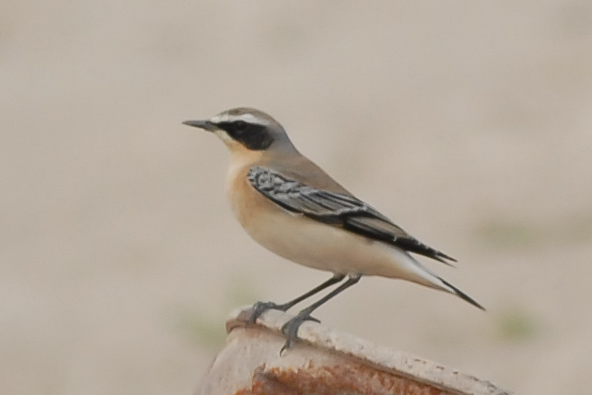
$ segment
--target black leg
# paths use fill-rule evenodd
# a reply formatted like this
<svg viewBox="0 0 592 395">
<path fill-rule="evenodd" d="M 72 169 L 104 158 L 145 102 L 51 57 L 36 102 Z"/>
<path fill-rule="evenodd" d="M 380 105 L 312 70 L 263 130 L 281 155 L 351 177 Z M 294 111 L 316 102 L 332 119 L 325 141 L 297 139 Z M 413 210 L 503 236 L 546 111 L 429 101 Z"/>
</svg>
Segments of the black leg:
<svg viewBox="0 0 592 395">
<path fill-rule="evenodd" d="M 282 331 L 286 336 L 286 342 L 279 353 L 281 354 L 284 350 L 289 349 L 293 340 L 297 339 L 297 333 L 300 325 L 306 321 L 312 321 L 321 322 L 310 315 L 317 308 L 346 289 L 357 283 L 361 279 L 361 274 L 350 275 L 346 281 L 338 287 L 325 296 L 301 311 L 295 317 L 291 319 L 282 326 Z"/>
<path fill-rule="evenodd" d="M 284 312 L 296 304 L 314 295 L 330 286 L 342 281 L 346 275 L 336 274 L 335 275 L 315 288 L 296 298 L 286 303 L 278 305 L 272 302 L 258 302 L 253 305 L 251 314 L 248 321 L 255 324 L 256 319 L 262 315 L 266 310 L 273 309 L 284 311 Z"/>
</svg>

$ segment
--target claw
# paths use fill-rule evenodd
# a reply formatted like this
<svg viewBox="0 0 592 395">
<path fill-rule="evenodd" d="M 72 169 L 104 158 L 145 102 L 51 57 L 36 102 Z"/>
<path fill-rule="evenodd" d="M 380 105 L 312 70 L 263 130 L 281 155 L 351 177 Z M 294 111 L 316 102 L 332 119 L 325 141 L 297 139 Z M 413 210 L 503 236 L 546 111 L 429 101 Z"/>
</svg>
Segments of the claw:
<svg viewBox="0 0 592 395">
<path fill-rule="evenodd" d="M 279 352 L 280 357 L 283 356 L 284 351 L 288 350 L 291 346 L 291 341 L 289 340 L 287 340 L 285 344 L 284 344 L 280 350 L 280 354 Z"/>
<path fill-rule="evenodd" d="M 322 322 L 318 319 L 313 317 L 308 313 L 303 314 L 299 314 L 285 323 L 282 327 L 281 330 L 286 337 L 286 342 L 283 346 L 280 351 L 280 355 L 291 347 L 293 341 L 298 339 L 297 333 L 299 328 L 303 323 L 307 321 L 311 321 L 319 323 Z"/>
<path fill-rule="evenodd" d="M 282 306 L 276 304 L 272 302 L 264 302 L 258 301 L 252 306 L 252 310 L 251 314 L 248 319 L 248 322 L 254 324 L 259 317 L 266 311 L 270 309 L 275 309 L 282 310 Z"/>
</svg>

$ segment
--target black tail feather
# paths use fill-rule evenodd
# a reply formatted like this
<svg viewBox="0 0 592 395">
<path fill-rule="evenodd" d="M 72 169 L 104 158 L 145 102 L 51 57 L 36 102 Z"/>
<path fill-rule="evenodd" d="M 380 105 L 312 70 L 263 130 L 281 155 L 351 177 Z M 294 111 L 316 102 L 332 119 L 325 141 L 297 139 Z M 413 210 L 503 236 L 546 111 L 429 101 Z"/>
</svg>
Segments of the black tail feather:
<svg viewBox="0 0 592 395">
<path fill-rule="evenodd" d="M 462 299 L 476 307 L 484 311 L 486 311 L 486 309 L 466 294 L 461 291 L 457 288 L 441 278 L 438 279 L 443 282 L 446 286 L 450 287 L 455 293 L 458 296 Z"/>
</svg>

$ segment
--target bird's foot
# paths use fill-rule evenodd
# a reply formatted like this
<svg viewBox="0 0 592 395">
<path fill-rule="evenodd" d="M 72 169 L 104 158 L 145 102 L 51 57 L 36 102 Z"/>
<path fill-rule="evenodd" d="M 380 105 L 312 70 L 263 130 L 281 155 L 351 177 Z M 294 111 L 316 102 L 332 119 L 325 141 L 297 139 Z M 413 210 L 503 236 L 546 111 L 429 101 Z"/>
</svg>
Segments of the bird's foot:
<svg viewBox="0 0 592 395">
<path fill-rule="evenodd" d="M 280 355 L 291 347 L 293 341 L 298 339 L 297 333 L 299 328 L 304 322 L 309 321 L 320 323 L 321 321 L 311 316 L 309 312 L 303 311 L 293 318 L 288 321 L 283 325 L 281 329 L 284 334 L 286 338 L 286 342 L 280 351 Z"/>
<path fill-rule="evenodd" d="M 285 312 L 292 305 L 285 304 L 279 305 L 275 303 L 271 302 L 264 302 L 258 301 L 252 306 L 252 310 L 251 314 L 248 319 L 248 322 L 254 324 L 259 317 L 266 311 L 272 309 L 283 311 Z"/>
</svg>

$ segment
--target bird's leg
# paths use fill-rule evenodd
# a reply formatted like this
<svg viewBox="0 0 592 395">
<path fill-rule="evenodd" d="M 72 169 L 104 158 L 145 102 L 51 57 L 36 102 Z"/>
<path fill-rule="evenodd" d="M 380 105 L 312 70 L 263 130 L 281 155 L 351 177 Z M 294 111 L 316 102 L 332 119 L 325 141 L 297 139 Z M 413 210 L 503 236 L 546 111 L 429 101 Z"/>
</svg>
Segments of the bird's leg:
<svg viewBox="0 0 592 395">
<path fill-rule="evenodd" d="M 285 323 L 281 329 L 286 337 L 286 342 L 282 348 L 280 354 L 285 350 L 289 349 L 293 340 L 297 339 L 297 332 L 302 323 L 309 321 L 321 322 L 310 315 L 313 311 L 332 298 L 358 282 L 361 278 L 361 274 L 357 274 L 355 275 L 349 275 L 347 281 L 346 281 L 338 287 L 325 296 L 301 311 L 296 316 Z"/>
<path fill-rule="evenodd" d="M 253 305 L 251 314 L 248 321 L 255 324 L 256 319 L 262 315 L 266 310 L 273 309 L 282 311 L 286 311 L 298 303 L 339 282 L 344 279 L 345 275 L 339 274 L 335 274 L 335 275 L 315 288 L 296 298 L 283 304 L 278 304 L 271 302 L 258 302 Z"/>
</svg>

